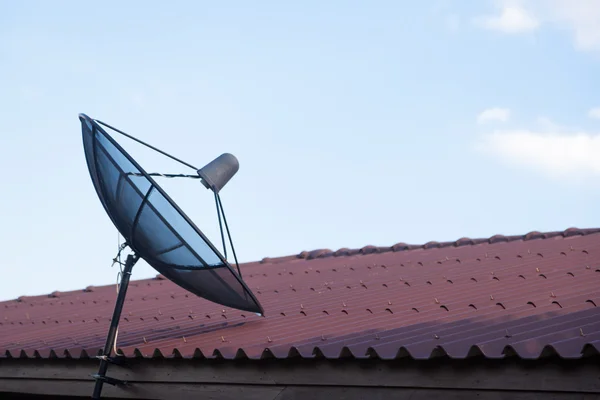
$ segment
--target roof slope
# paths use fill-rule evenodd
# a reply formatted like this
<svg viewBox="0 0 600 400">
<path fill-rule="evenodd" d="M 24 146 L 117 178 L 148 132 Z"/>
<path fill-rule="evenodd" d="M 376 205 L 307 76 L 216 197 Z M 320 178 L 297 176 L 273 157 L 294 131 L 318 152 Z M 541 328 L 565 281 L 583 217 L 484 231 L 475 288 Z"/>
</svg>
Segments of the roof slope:
<svg viewBox="0 0 600 400">
<path fill-rule="evenodd" d="M 118 347 L 128 356 L 256 358 L 273 357 L 377 357 L 388 359 L 399 357 L 428 358 L 438 355 L 460 358 L 481 354 L 490 358 L 500 358 L 510 355 L 533 358 L 556 353 L 563 358 L 580 358 L 585 351 L 596 352 L 600 341 L 600 229 L 586 230 L 572 228 L 562 232 L 543 233 L 533 232 L 527 235 L 473 240 L 465 238 L 447 243 L 431 242 L 422 246 L 399 244 L 383 248 L 368 246 L 361 249 L 321 250 L 241 265 L 243 277 L 265 307 L 266 318 L 219 306 L 192 295 L 160 276 L 155 279 L 132 281 L 128 291 L 118 337 Z M 86 357 L 96 355 L 103 346 L 116 295 L 114 285 L 46 296 L 27 297 L 0 303 L 0 357 Z"/>
</svg>

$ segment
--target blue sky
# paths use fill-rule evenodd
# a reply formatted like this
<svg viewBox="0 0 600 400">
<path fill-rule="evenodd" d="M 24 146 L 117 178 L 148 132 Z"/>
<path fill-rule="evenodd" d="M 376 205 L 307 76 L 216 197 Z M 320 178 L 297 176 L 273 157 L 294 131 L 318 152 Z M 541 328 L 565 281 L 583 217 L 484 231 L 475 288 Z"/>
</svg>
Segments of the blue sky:
<svg viewBox="0 0 600 400">
<path fill-rule="evenodd" d="M 78 113 L 82 112 L 118 127 L 199 167 L 225 151 L 236 155 L 242 167 L 221 194 L 240 260 L 249 261 L 316 249 L 418 243 L 476 237 L 600 226 L 597 208 L 600 192 L 600 7 L 596 1 L 433 1 L 423 2 L 376 1 L 230 2 L 155 1 L 105 2 L 46 1 L 0 2 L 0 165 L 3 181 L 0 209 L 3 278 L 0 282 L 0 300 L 116 282 L 116 268 L 109 268 L 117 246 L 117 234 L 93 190 L 83 155 Z M 160 181 L 188 214 L 218 245 L 218 226 L 210 192 L 193 180 Z M 194 173 L 185 168 L 120 137 L 116 137 L 148 171 Z M 152 277 L 157 273 L 143 262 L 134 268 L 134 278 Z"/>
</svg>

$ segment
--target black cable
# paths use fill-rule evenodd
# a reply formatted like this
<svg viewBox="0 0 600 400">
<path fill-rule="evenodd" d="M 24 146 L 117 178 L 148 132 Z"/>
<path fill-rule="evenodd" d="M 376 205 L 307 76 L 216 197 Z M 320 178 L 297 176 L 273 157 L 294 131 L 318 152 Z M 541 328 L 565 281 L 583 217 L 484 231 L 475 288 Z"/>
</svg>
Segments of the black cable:
<svg viewBox="0 0 600 400">
<path fill-rule="evenodd" d="M 221 211 L 223 215 L 223 219 L 227 232 L 232 251 L 238 272 L 241 278 L 242 276 L 238 261 L 231 236 L 226 219 L 225 213 L 222 204 L 220 196 L 217 192 L 216 197 L 218 201 Z"/>
<path fill-rule="evenodd" d="M 218 193 L 214 193 L 215 198 L 215 202 L 217 211 L 218 218 L 221 237 L 225 259 L 227 259 L 227 252 L 224 234 L 221 218 L 221 211 L 219 202 L 218 197 Z"/>
<path fill-rule="evenodd" d="M 163 151 L 128 134 L 103 122 L 98 120 L 94 120 L 94 121 L 119 133 L 145 146 L 166 156 L 186 166 L 195 170 L 199 170 L 194 166 Z"/>
<path fill-rule="evenodd" d="M 198 175 L 178 174 L 167 174 L 159 173 L 153 172 L 155 173 L 147 173 L 147 175 L 152 176 L 156 176 L 166 178 L 182 178 L 199 179 L 203 179 Z M 128 175 L 139 176 L 143 176 L 143 174 L 139 173 L 128 173 Z"/>
</svg>

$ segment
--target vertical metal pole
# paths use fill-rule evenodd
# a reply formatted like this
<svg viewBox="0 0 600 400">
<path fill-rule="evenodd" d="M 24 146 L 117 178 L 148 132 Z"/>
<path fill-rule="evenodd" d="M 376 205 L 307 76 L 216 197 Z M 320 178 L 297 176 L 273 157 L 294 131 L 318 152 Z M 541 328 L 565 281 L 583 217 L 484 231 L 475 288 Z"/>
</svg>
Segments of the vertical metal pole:
<svg viewBox="0 0 600 400">
<path fill-rule="evenodd" d="M 114 343 L 119 322 L 131 274 L 132 269 L 139 257 L 136 255 L 128 255 L 125 265 L 113 314 L 103 352 L 103 356 L 110 357 Z M 102 359 L 99 368 L 98 374 L 99 380 L 97 377 L 92 398 L 95 399 L 99 399 L 100 397 L 104 381 L 100 378 L 105 378 L 109 363 L 106 359 Z"/>
</svg>

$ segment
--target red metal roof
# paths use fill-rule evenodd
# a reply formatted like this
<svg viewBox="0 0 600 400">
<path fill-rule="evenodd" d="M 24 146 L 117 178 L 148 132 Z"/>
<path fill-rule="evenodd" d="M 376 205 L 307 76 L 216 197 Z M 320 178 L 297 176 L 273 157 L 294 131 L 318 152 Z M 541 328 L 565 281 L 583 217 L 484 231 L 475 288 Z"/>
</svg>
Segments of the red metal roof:
<svg viewBox="0 0 600 400">
<path fill-rule="evenodd" d="M 228 309 L 194 296 L 161 277 L 131 282 L 120 325 L 118 347 L 128 356 L 256 358 L 267 357 L 378 357 L 389 360 L 398 357 L 428 358 L 438 355 L 460 358 L 481 354 L 490 358 L 501 358 L 511 354 L 530 359 L 555 353 L 564 358 L 579 358 L 588 351 L 597 352 L 600 341 L 600 229 L 583 230 L 572 228 L 562 232 L 543 233 L 533 232 L 523 236 L 502 236 L 473 240 L 466 238 L 446 243 L 431 242 L 421 246 L 399 244 L 389 247 L 367 246 L 361 249 L 319 250 L 241 265 L 243 277 L 265 307 L 266 317 Z M 0 303 L 0 357 L 86 357 L 96 355 L 103 346 L 116 296 L 115 285 L 19 299 Z"/>
</svg>

